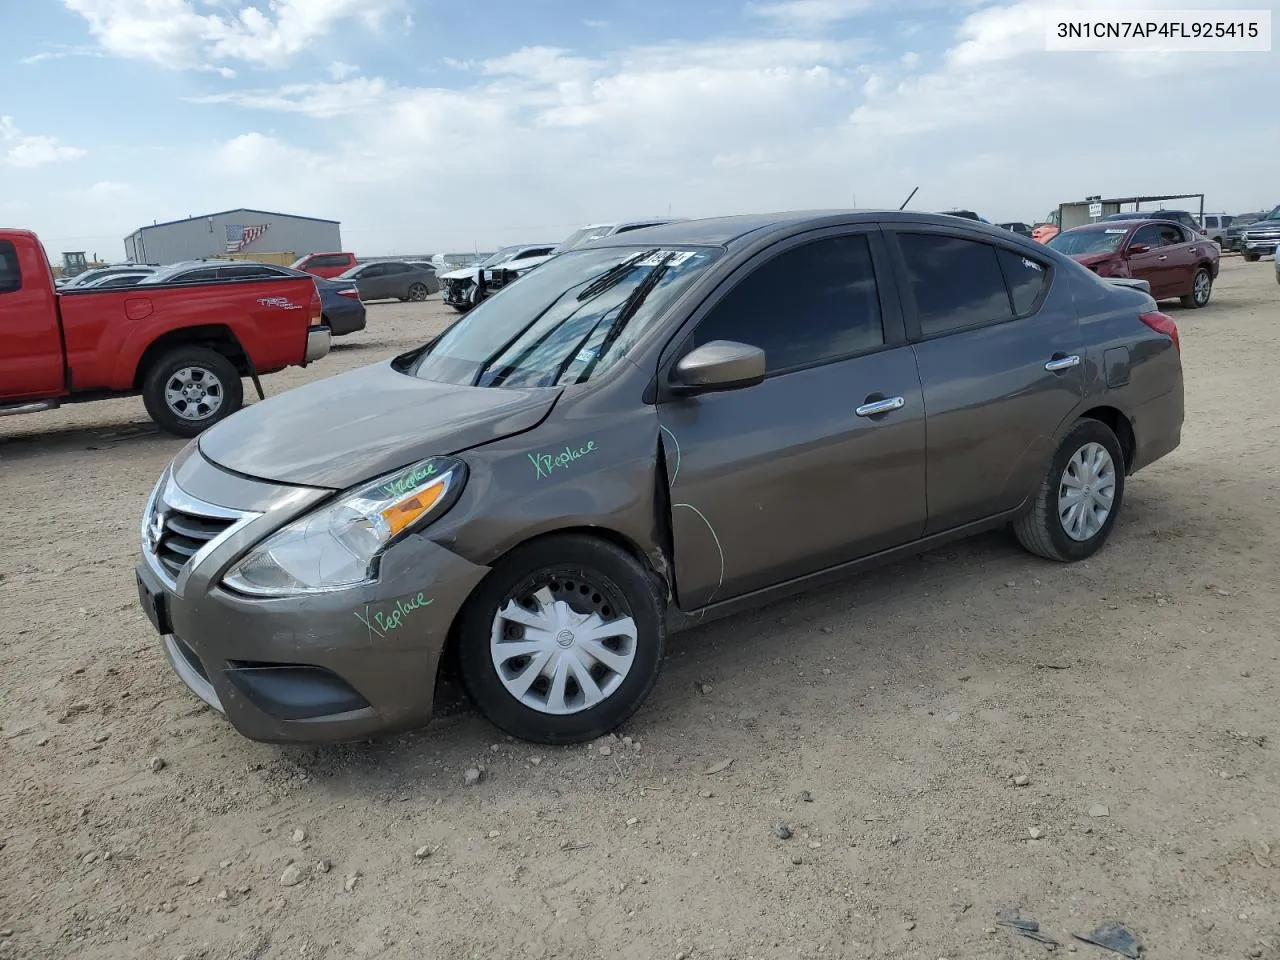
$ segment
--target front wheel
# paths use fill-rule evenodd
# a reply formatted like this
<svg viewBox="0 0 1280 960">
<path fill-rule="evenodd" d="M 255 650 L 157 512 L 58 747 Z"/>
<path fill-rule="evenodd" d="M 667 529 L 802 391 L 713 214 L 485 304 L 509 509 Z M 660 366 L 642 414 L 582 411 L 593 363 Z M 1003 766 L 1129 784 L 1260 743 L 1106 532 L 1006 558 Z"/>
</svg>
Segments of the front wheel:
<svg viewBox="0 0 1280 960">
<path fill-rule="evenodd" d="M 205 347 L 177 347 L 160 356 L 150 367 L 143 380 L 142 395 L 148 414 L 165 431 L 178 436 L 191 438 L 239 409 L 243 401 L 243 390 L 240 375 L 229 359 L 217 352 Z"/>
<path fill-rule="evenodd" d="M 1212 279 L 1207 268 L 1202 267 L 1197 270 L 1194 276 L 1192 286 L 1192 292 L 1181 297 L 1181 303 L 1183 307 L 1192 308 L 1202 308 L 1209 302 L 1212 286 Z"/>
<path fill-rule="evenodd" d="M 481 713 L 505 732 L 528 741 L 554 745 L 586 742 L 614 730 L 637 710 L 657 680 L 665 641 L 663 599 L 653 579 L 641 564 L 618 547 L 589 537 L 567 535 L 551 537 L 517 548 L 498 564 L 467 603 L 460 622 L 459 664 L 464 686 Z"/>
<path fill-rule="evenodd" d="M 1023 547 L 1038 556 L 1061 562 L 1074 562 L 1086 559 L 1098 551 L 1107 540 L 1122 506 L 1125 481 L 1125 463 L 1123 451 L 1115 434 L 1105 423 L 1090 419 L 1080 419 L 1071 429 L 1055 454 L 1027 512 L 1013 523 L 1014 532 Z"/>
<path fill-rule="evenodd" d="M 1245 251 L 1243 254 L 1243 259 L 1247 262 L 1255 262 L 1259 261 L 1261 255 L 1256 253 Z"/>
</svg>

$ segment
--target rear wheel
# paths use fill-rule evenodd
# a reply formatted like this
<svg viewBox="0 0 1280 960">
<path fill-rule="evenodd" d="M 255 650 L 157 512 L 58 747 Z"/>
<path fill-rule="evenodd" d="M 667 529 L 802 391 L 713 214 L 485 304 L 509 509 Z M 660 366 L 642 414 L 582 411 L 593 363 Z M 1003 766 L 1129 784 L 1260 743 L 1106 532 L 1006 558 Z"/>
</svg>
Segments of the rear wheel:
<svg viewBox="0 0 1280 960">
<path fill-rule="evenodd" d="M 1014 523 L 1014 532 L 1024 548 L 1044 558 L 1061 562 L 1073 562 L 1089 558 L 1102 547 L 1109 535 L 1122 506 L 1125 481 L 1125 463 L 1123 451 L 1115 434 L 1107 425 L 1093 419 L 1080 419 L 1071 429 L 1055 454 L 1037 491 L 1030 509 Z"/>
<path fill-rule="evenodd" d="M 426 285 L 422 283 L 414 283 L 409 287 L 407 298 L 410 301 L 418 302 L 426 300 L 428 296 L 428 291 Z"/>
<path fill-rule="evenodd" d="M 649 573 L 631 556 L 616 546 L 588 537 L 567 535 L 548 538 L 520 547 L 498 563 L 467 604 L 460 622 L 459 661 L 463 684 L 480 712 L 505 732 L 523 739 L 548 745 L 586 742 L 611 731 L 631 716 L 648 695 L 658 676 L 665 640 L 662 597 Z"/>
<path fill-rule="evenodd" d="M 1204 307 L 1209 302 L 1212 286 L 1212 279 L 1207 268 L 1202 267 L 1196 271 L 1193 280 L 1191 293 L 1181 297 L 1181 303 L 1184 307 L 1193 308 Z"/>
<path fill-rule="evenodd" d="M 143 380 L 142 389 L 143 400 L 149 415 L 164 430 L 175 435 L 191 438 L 238 410 L 243 403 L 243 390 L 239 373 L 229 359 L 208 347 L 176 347 L 160 356 L 150 367 Z"/>
</svg>

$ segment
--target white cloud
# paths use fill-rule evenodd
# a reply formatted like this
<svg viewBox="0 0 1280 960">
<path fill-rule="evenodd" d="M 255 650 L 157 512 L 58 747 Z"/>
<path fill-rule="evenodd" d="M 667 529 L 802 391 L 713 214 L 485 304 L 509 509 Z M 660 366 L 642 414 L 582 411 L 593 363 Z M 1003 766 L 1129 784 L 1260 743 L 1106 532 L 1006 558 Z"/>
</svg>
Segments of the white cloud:
<svg viewBox="0 0 1280 960">
<path fill-rule="evenodd" d="M 788 28 L 807 30 L 823 28 L 863 14 L 876 0 L 770 0 L 770 2 L 752 2 L 747 4 L 748 12 Z"/>
<path fill-rule="evenodd" d="M 368 110 L 381 105 L 390 85 L 380 78 L 355 78 L 333 83 L 292 84 L 269 90 L 245 90 L 185 98 L 190 102 L 200 104 L 229 104 L 241 107 L 303 114 L 311 117 L 326 118 Z"/>
<path fill-rule="evenodd" d="M 351 64 L 339 61 L 335 61 L 330 63 L 327 69 L 333 80 L 340 81 L 360 72 L 360 68 Z"/>
<path fill-rule="evenodd" d="M 67 7 L 84 18 L 103 52 L 116 56 L 149 61 L 174 69 L 208 68 L 231 60 L 266 66 L 282 66 L 341 23 L 351 20 L 377 29 L 389 13 L 403 8 L 403 0 L 271 0 L 267 9 L 234 0 L 226 12 L 200 12 L 199 0 L 63 0 Z"/>
<path fill-rule="evenodd" d="M 0 116 L 0 164 L 19 169 L 33 169 L 50 164 L 78 159 L 88 154 L 84 149 L 62 145 L 56 136 L 24 134 L 9 116 Z"/>
</svg>

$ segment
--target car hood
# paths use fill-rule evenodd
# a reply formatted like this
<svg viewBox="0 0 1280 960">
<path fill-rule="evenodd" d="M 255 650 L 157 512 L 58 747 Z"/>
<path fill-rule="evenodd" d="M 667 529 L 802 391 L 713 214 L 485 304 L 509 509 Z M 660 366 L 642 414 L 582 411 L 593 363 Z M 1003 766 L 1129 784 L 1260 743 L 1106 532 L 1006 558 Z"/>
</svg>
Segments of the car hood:
<svg viewBox="0 0 1280 960">
<path fill-rule="evenodd" d="M 1280 229 L 1280 219 L 1273 219 L 1269 220 L 1263 220 L 1255 221 L 1246 225 L 1243 229 L 1246 233 L 1253 230 L 1265 230 L 1269 231 L 1273 230 Z"/>
<path fill-rule="evenodd" d="M 478 268 L 464 268 L 438 274 L 439 279 L 475 279 L 478 273 Z"/>
<path fill-rule="evenodd" d="M 390 360 L 316 381 L 253 404 L 205 431 L 198 442 L 201 453 L 214 464 L 244 475 L 290 485 L 343 489 L 431 456 L 450 454 L 531 429 L 547 416 L 560 394 L 559 388 L 520 389 L 468 387 L 424 380 L 397 371 Z"/>
</svg>

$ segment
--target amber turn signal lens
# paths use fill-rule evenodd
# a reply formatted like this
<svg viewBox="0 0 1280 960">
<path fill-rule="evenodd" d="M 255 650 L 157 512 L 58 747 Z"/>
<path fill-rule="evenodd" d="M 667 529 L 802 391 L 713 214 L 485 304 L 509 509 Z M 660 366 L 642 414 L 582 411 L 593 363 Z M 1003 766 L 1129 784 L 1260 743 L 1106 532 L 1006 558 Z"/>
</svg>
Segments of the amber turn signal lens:
<svg viewBox="0 0 1280 960">
<path fill-rule="evenodd" d="M 400 500 L 380 512 L 388 526 L 391 536 L 396 536 L 428 512 L 444 495 L 446 488 L 446 478 L 443 477 L 423 489 Z"/>
</svg>

